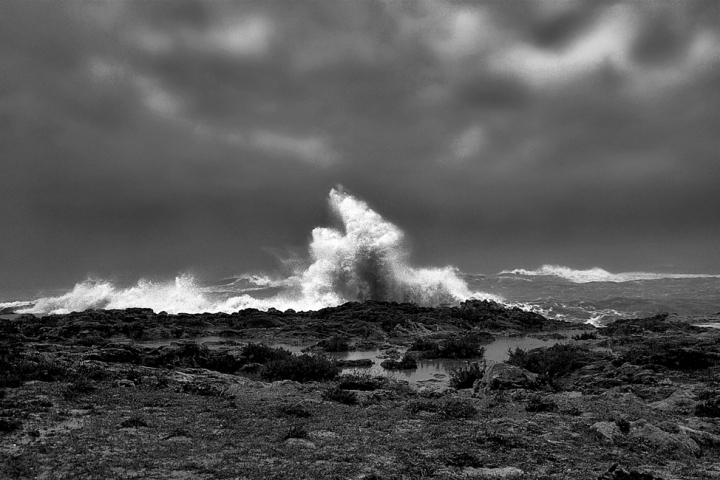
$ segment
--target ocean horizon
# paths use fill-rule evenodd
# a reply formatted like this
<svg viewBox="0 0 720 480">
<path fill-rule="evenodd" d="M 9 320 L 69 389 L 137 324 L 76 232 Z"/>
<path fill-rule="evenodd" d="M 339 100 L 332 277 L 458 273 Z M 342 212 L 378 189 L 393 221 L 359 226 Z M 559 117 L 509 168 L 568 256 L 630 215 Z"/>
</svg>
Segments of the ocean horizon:
<svg viewBox="0 0 720 480">
<path fill-rule="evenodd" d="M 546 265 L 534 270 L 518 269 L 504 270 L 494 274 L 466 273 L 451 269 L 453 285 L 439 284 L 448 291 L 438 295 L 438 285 L 428 285 L 432 293 L 409 290 L 397 295 L 383 297 L 379 291 L 376 297 L 341 295 L 310 298 L 297 288 L 299 278 L 249 274 L 203 281 L 187 274 L 165 281 L 140 280 L 135 284 L 115 283 L 100 279 L 88 279 L 73 286 L 35 292 L 28 290 L 1 293 L 0 310 L 39 314 L 60 314 L 91 309 L 150 308 L 157 312 L 179 313 L 232 312 L 247 308 L 289 310 L 315 310 L 339 305 L 351 301 L 378 300 L 415 302 L 426 306 L 456 304 L 469 299 L 491 300 L 539 313 L 549 318 L 576 323 L 588 323 L 600 326 L 620 318 L 640 318 L 665 312 L 681 315 L 712 315 L 720 313 L 720 274 L 637 272 L 612 273 L 599 268 L 581 270 L 558 266 Z"/>
</svg>

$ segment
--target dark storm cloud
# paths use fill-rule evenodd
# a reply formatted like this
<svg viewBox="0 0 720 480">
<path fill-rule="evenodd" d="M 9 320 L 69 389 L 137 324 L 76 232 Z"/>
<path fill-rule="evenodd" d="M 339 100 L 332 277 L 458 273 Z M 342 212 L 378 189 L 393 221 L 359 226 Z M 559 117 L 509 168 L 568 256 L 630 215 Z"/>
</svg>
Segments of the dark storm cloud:
<svg viewBox="0 0 720 480">
<path fill-rule="evenodd" d="M 0 284 L 75 281 L 92 272 L 101 275 L 170 275 L 190 267 L 222 275 L 274 265 L 275 260 L 262 249 L 304 245 L 313 227 L 328 222 L 325 198 L 330 187 L 341 183 L 407 231 L 419 263 L 454 263 L 464 269 L 488 271 L 553 262 L 628 270 L 664 263 L 663 254 L 690 268 L 720 268 L 717 252 L 707 247 L 720 232 L 717 205 L 720 99 L 718 94 L 720 34 L 717 2 L 322 2 L 182 2 L 3 2 L 0 8 L 0 139 L 2 146 Z M 643 243 L 656 246 L 638 256 Z"/>
</svg>

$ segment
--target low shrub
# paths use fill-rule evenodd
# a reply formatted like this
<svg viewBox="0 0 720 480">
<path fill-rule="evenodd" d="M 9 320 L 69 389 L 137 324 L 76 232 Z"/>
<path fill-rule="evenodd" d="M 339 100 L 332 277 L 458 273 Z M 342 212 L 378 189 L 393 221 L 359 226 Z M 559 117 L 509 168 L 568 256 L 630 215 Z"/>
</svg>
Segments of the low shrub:
<svg viewBox="0 0 720 480">
<path fill-rule="evenodd" d="M 255 363 L 264 364 L 270 361 L 286 359 L 293 355 L 290 351 L 280 348 L 273 348 L 263 344 L 249 343 L 243 347 L 240 354 L 246 359 L 246 363 Z"/>
<path fill-rule="evenodd" d="M 477 413 L 477 409 L 469 402 L 457 399 L 451 399 L 441 402 L 441 407 L 438 413 L 439 413 L 448 418 L 461 419 L 473 418 Z"/>
<path fill-rule="evenodd" d="M 416 351 L 421 352 L 420 356 L 423 358 L 478 358 L 484 356 L 484 348 L 480 346 L 480 342 L 471 336 L 469 337 L 452 338 L 436 340 L 425 338 L 417 338 L 409 348 L 409 351 Z"/>
<path fill-rule="evenodd" d="M 336 362 L 329 358 L 321 355 L 311 355 L 305 354 L 297 356 L 291 355 L 281 358 L 268 361 L 259 371 L 260 376 L 265 379 L 270 381 L 281 380 L 291 380 L 300 382 L 333 380 L 341 371 Z"/>
<path fill-rule="evenodd" d="M 482 379 L 485 372 L 485 362 L 473 362 L 461 367 L 455 368 L 450 371 L 449 385 L 452 387 L 457 389 L 472 388 L 476 380 Z"/>
<path fill-rule="evenodd" d="M 92 381 L 88 376 L 82 375 L 78 375 L 65 389 L 63 392 L 63 397 L 66 399 L 73 399 L 85 394 L 90 393 L 96 390 L 96 387 Z"/>
<path fill-rule="evenodd" d="M 14 348 L 7 345 L 0 345 L 0 388 L 15 388 L 20 386 L 27 381 L 32 381 L 36 380 L 48 382 L 62 381 L 68 378 L 70 371 L 66 365 L 52 361 L 44 355 L 35 353 L 31 354 L 25 354 L 18 348 Z"/>
<path fill-rule="evenodd" d="M 308 433 L 305 427 L 296 425 L 291 427 L 285 432 L 281 438 L 281 442 L 292 438 L 303 439 L 308 438 Z"/>
<path fill-rule="evenodd" d="M 336 387 L 326 391 L 323 395 L 323 400 L 331 401 L 348 405 L 354 405 L 358 403 L 357 395 L 353 392 L 339 388 L 340 387 Z"/>
<path fill-rule="evenodd" d="M 720 417 L 720 391 L 711 389 L 701 391 L 698 395 L 698 399 L 701 401 L 695 406 L 695 415 L 699 417 L 709 417 L 716 418 Z"/>
<path fill-rule="evenodd" d="M 588 354 L 575 345 L 567 344 L 557 344 L 547 348 L 541 348 L 528 351 L 518 348 L 509 351 L 509 357 L 507 363 L 523 368 L 539 375 L 540 379 L 545 381 L 552 386 L 554 385 L 554 380 L 581 368 L 589 363 Z"/>
<path fill-rule="evenodd" d="M 227 353 L 219 353 L 211 351 L 206 345 L 193 342 L 188 342 L 178 345 L 174 345 L 168 348 L 158 349 L 151 354 L 143 356 L 142 364 L 153 367 L 174 368 L 179 367 L 204 368 L 225 373 L 235 373 L 245 362 L 241 359 L 237 359 L 233 356 Z"/>
<path fill-rule="evenodd" d="M 631 424 L 629 420 L 623 417 L 622 417 L 615 420 L 615 423 L 618 427 L 620 431 L 623 435 L 628 435 L 631 429 Z"/>
<path fill-rule="evenodd" d="M 291 405 L 282 405 L 278 408 L 278 412 L 280 415 L 296 417 L 297 418 L 308 418 L 312 416 L 311 412 L 299 404 L 293 404 Z"/>
<path fill-rule="evenodd" d="M 535 413 L 544 412 L 554 412 L 558 411 L 558 405 L 550 398 L 543 397 L 539 395 L 534 395 L 529 398 L 529 401 L 525 409 L 526 411 Z"/>
<path fill-rule="evenodd" d="M 591 331 L 589 332 L 583 332 L 583 333 L 572 336 L 573 341 L 574 340 L 594 340 L 598 338 L 597 336 L 597 332 Z"/>
</svg>

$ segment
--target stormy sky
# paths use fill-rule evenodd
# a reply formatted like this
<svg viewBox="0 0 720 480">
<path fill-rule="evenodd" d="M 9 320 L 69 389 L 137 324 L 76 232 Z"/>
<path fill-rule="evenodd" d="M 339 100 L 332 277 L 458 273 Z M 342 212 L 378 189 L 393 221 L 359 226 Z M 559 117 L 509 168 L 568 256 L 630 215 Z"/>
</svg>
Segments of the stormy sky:
<svg viewBox="0 0 720 480">
<path fill-rule="evenodd" d="M 305 250 L 312 228 L 333 223 L 327 205 L 328 191 L 339 183 L 405 231 L 415 264 L 429 266 L 455 265 L 467 272 L 494 273 L 506 268 L 536 268 L 545 263 L 620 271 L 669 269 L 694 273 L 720 273 L 720 1 L 552 1 L 458 2 L 434 0 L 398 1 L 47 1 L 5 0 L 0 7 L 0 288 L 43 288 L 74 283 L 90 276 L 133 281 L 141 277 L 166 278 L 187 270 L 207 279 L 278 267 L 277 257 Z"/>
</svg>

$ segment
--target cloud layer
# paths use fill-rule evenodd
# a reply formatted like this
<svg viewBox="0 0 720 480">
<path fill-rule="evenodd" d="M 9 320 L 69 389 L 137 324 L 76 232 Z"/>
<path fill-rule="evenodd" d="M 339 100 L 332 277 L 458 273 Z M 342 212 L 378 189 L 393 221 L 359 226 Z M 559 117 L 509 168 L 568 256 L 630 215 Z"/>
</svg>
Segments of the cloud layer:
<svg viewBox="0 0 720 480">
<path fill-rule="evenodd" d="M 341 183 L 405 230 L 421 261 L 486 272 L 551 263 L 629 271 L 671 263 L 689 271 L 720 270 L 718 195 L 720 136 L 720 8 L 716 2 L 442 2 L 438 1 L 250 2 L 29 2 L 13 0 L 0 4 L 0 142 L 3 146 L 0 213 L 0 287 L 57 285 L 90 274 L 128 278 L 171 275 L 189 268 L 212 276 L 273 267 L 275 260 L 266 250 L 304 245 L 312 228 L 330 221 L 323 200 L 332 186 Z"/>
</svg>

